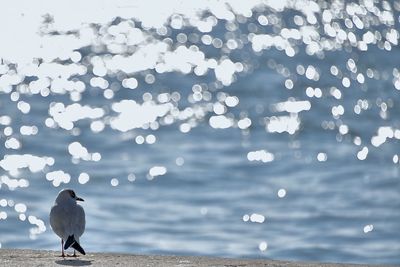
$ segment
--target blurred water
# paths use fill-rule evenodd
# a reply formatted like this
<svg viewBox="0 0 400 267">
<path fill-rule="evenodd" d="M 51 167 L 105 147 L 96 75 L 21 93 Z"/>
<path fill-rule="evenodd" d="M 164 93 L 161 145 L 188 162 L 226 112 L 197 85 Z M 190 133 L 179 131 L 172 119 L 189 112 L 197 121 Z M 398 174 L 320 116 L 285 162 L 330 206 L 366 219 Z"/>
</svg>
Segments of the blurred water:
<svg viewBox="0 0 400 267">
<path fill-rule="evenodd" d="M 151 254 L 183 254 L 321 261 L 400 264 L 400 181 L 399 176 L 400 104 L 399 1 L 361 2 L 264 1 L 185 3 L 172 2 L 167 6 L 151 1 L 145 4 L 117 2 L 108 6 L 88 1 L 87 6 L 73 2 L 67 5 L 49 3 L 43 7 L 10 4 L 3 10 L 0 51 L 0 136 L 2 144 L 0 166 L 0 246 L 10 248 L 59 249 L 59 240 L 49 227 L 48 213 L 58 191 L 66 187 L 74 188 L 84 199 L 88 228 L 80 241 L 87 251 L 108 251 Z"/>
</svg>

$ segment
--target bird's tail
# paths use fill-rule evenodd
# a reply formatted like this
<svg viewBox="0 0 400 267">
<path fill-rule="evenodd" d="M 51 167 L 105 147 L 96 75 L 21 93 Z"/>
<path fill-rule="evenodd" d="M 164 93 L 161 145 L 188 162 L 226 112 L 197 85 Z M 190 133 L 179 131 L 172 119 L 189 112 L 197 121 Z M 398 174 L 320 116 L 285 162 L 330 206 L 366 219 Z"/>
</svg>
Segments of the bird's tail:
<svg viewBox="0 0 400 267">
<path fill-rule="evenodd" d="M 86 254 L 84 250 L 76 240 L 74 237 L 74 235 L 70 235 L 66 241 L 64 247 L 65 251 L 66 250 L 70 247 L 74 248 L 76 250 L 82 254 L 84 255 Z"/>
</svg>

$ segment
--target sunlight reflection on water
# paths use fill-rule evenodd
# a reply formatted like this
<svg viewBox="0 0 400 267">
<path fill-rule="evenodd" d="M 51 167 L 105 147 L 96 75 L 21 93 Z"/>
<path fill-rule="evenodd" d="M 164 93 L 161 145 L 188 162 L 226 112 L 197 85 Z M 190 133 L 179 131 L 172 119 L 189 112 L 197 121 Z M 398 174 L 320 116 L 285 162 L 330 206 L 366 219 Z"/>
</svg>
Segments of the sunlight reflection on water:
<svg viewBox="0 0 400 267">
<path fill-rule="evenodd" d="M 54 248 L 55 240 L 47 224 L 48 210 L 57 191 L 64 186 L 73 186 L 88 196 L 88 229 L 84 237 L 90 249 L 129 252 L 195 254 L 238 257 L 242 256 L 325 261 L 379 263 L 399 263 L 399 204 L 400 76 L 398 47 L 400 6 L 397 2 L 361 0 L 357 2 L 335 1 L 210 1 L 197 3 L 180 1 L 135 3 L 121 0 L 115 3 L 73 2 L 66 4 L 49 2 L 40 6 L 9 4 L 0 12 L 0 139 L 2 143 L 0 187 L 0 228 L 5 234 L 0 237 L 0 247 L 26 247 L 34 239 L 36 248 Z M 115 246 L 110 248 L 100 240 L 115 239 Z"/>
</svg>

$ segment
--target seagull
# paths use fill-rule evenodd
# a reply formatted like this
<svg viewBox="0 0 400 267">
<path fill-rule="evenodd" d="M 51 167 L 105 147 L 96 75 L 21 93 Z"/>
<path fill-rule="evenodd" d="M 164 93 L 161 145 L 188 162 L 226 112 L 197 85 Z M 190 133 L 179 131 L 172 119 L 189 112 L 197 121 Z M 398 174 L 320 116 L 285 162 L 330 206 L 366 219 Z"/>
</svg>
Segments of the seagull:
<svg viewBox="0 0 400 267">
<path fill-rule="evenodd" d="M 62 189 L 59 193 L 55 201 L 55 203 L 50 212 L 50 223 L 51 227 L 57 236 L 61 238 L 62 255 L 60 256 L 65 257 L 64 250 L 66 250 L 70 247 L 74 248 L 74 252 L 73 256 L 76 257 L 75 250 L 79 251 L 81 254 L 85 255 L 86 254 L 84 250 L 79 243 L 79 238 L 83 233 L 85 229 L 85 213 L 83 207 L 77 204 L 77 201 L 84 201 L 82 198 L 78 197 L 73 190 L 69 189 Z"/>
</svg>

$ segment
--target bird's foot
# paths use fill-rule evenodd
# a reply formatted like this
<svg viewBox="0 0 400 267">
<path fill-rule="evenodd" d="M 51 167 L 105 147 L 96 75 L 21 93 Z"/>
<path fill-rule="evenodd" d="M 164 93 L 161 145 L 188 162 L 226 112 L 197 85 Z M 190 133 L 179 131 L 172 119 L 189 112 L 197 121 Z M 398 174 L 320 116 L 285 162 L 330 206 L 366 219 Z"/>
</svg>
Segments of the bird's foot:
<svg viewBox="0 0 400 267">
<path fill-rule="evenodd" d="M 78 255 L 74 253 L 75 254 L 66 254 L 66 257 L 73 257 L 75 258 L 80 257 Z"/>
</svg>

